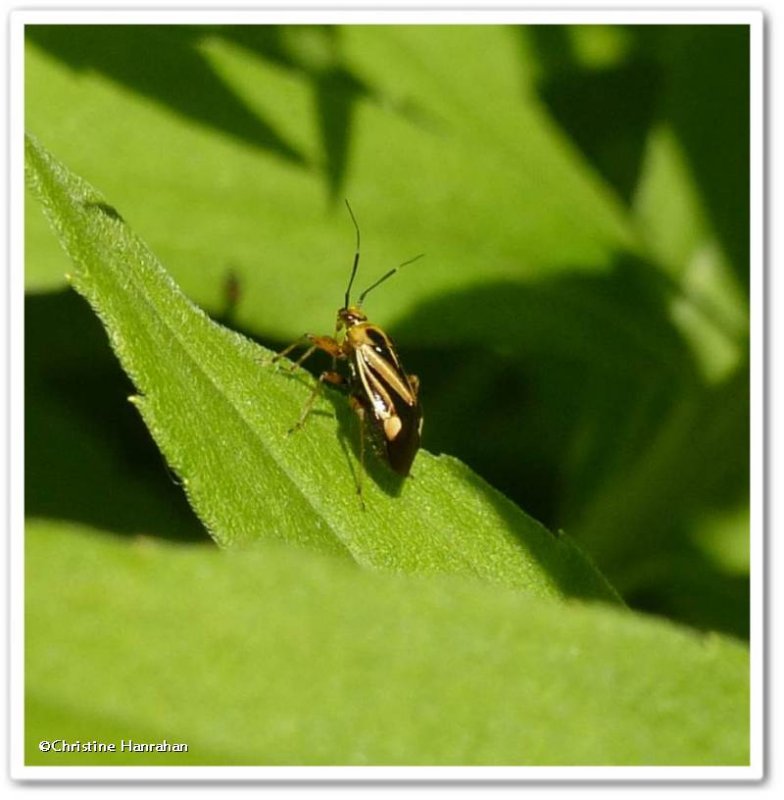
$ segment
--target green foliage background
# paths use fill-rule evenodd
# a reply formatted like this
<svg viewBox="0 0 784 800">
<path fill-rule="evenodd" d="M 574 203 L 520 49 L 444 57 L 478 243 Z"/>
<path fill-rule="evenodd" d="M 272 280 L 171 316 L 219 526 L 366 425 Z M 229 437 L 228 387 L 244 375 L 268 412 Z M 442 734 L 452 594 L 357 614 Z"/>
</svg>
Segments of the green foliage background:
<svg viewBox="0 0 784 800">
<path fill-rule="evenodd" d="M 29 763 L 58 763 L 35 749 L 40 738 L 178 738 L 195 743 L 188 758 L 126 757 L 124 763 L 657 763 L 748 763 L 748 508 L 748 30 L 742 27 L 27 27 L 26 128 L 67 167 L 96 187 L 165 265 L 185 294 L 214 318 L 275 350 L 305 331 L 331 332 L 350 264 L 354 236 L 341 201 L 348 195 L 363 227 L 363 283 L 419 251 L 428 255 L 368 299 L 367 310 L 394 336 L 407 367 L 422 378 L 426 450 L 456 456 L 468 465 L 466 498 L 492 497 L 475 472 L 525 510 L 503 535 L 524 549 L 539 535 L 529 517 L 568 535 L 521 585 L 517 579 L 494 582 L 516 555 L 465 533 L 451 545 L 466 574 L 420 577 L 424 537 L 397 545 L 395 516 L 434 527 L 426 486 L 452 480 L 449 463 L 421 454 L 412 487 L 378 501 L 367 522 L 326 522 L 367 537 L 349 554 L 364 567 L 396 567 L 397 577 L 350 570 L 350 559 L 314 552 L 304 523 L 283 528 L 283 542 L 228 556 L 215 549 L 128 398 L 138 390 L 123 373 L 97 318 L 65 282 L 74 269 L 30 194 L 26 218 L 27 739 Z M 593 566 L 575 555 L 578 544 L 632 608 L 670 619 L 654 622 L 630 611 L 550 597 L 541 587 L 560 582 L 564 596 L 601 596 Z M 335 421 L 322 412 L 291 447 L 296 454 L 335 439 Z M 346 455 L 329 463 L 337 509 L 354 485 Z M 227 514 L 205 515 L 203 497 L 219 496 L 219 481 L 190 499 L 219 542 Z M 79 221 L 97 264 L 108 234 Z M 75 284 L 99 306 L 124 288 L 89 289 L 83 276 Z M 166 456 L 166 425 L 141 409 Z M 296 384 L 286 389 L 294 410 L 307 391 Z M 59 762 L 113 763 L 83 754 Z M 219 416 L 193 422 L 223 432 Z"/>
</svg>

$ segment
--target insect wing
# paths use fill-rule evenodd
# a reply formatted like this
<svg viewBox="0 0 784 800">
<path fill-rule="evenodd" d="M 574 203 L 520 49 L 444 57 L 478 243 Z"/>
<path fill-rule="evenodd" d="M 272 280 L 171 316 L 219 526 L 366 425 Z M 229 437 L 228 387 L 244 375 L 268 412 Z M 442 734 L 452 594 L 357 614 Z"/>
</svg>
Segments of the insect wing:
<svg viewBox="0 0 784 800">
<path fill-rule="evenodd" d="M 410 468 L 420 444 L 422 413 L 418 397 L 418 386 L 403 371 L 391 340 L 380 329 L 368 325 L 364 332 L 365 340 L 355 351 L 355 366 L 364 397 L 360 399 L 370 413 L 376 431 L 382 440 L 388 461 L 393 470 L 404 476 L 409 474 Z"/>
<path fill-rule="evenodd" d="M 422 411 L 418 400 L 413 407 L 402 403 L 397 406 L 398 416 L 401 423 L 400 430 L 396 437 L 391 440 L 385 437 L 385 446 L 389 463 L 394 471 L 404 476 L 408 476 L 412 464 L 420 445 L 422 418 Z"/>
</svg>

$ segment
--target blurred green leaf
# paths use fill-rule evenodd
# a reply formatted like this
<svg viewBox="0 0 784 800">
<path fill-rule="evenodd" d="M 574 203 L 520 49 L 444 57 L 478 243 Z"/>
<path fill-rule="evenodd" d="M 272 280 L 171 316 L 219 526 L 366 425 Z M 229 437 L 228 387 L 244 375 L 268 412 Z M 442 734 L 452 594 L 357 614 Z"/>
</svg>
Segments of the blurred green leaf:
<svg viewBox="0 0 784 800">
<path fill-rule="evenodd" d="M 413 478 L 406 481 L 377 465 L 373 482 L 365 481 L 366 513 L 360 509 L 354 481 L 362 467 L 351 459 L 352 476 L 347 467 L 348 450 L 336 441 L 333 421 L 318 417 L 301 435 L 289 439 L 285 433 L 309 392 L 296 380 L 261 362 L 264 350 L 213 322 L 181 294 L 161 265 L 98 192 L 63 167 L 31 137 L 26 138 L 27 176 L 75 266 L 72 285 L 89 300 L 105 325 L 116 354 L 141 394 L 132 398 L 167 459 L 181 477 L 190 502 L 216 540 L 223 545 L 245 544 L 272 537 L 350 555 L 364 565 L 410 572 L 461 572 L 527 589 L 535 594 L 616 597 L 602 577 L 567 539 L 555 537 L 454 459 L 419 454 Z"/>
<path fill-rule="evenodd" d="M 38 521 L 27 527 L 26 690 L 26 748 L 28 764 L 405 765 L 742 765 L 749 761 L 748 654 L 744 647 L 718 636 L 698 636 L 669 624 L 608 606 L 554 603 L 456 578 L 419 579 L 373 574 L 354 569 L 346 561 L 273 544 L 239 554 L 147 540 L 118 540 L 90 530 Z M 186 742 L 188 754 L 41 754 L 37 742 L 55 737 L 76 740 Z"/>
</svg>

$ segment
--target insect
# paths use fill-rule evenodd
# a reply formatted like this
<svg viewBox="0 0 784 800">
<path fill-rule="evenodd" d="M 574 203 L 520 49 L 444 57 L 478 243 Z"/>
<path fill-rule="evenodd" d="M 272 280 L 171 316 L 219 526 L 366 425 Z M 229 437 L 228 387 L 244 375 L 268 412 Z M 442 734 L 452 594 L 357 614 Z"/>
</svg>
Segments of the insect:
<svg viewBox="0 0 784 800">
<path fill-rule="evenodd" d="M 366 426 L 368 424 L 378 451 L 396 473 L 407 477 L 420 444 L 423 418 L 419 395 L 419 378 L 405 372 L 391 338 L 378 326 L 370 322 L 361 307 L 367 295 L 403 267 L 421 258 L 421 254 L 388 271 L 361 293 L 355 303 L 350 302 L 350 293 L 358 270 L 360 255 L 360 230 L 352 209 L 347 200 L 346 205 L 356 231 L 356 249 L 343 306 L 337 313 L 334 336 L 305 335 L 275 356 L 273 362 L 282 358 L 298 347 L 307 346 L 306 350 L 291 366 L 292 371 L 319 349 L 332 357 L 332 369 L 322 372 L 315 387 L 291 433 L 301 428 L 307 419 L 325 383 L 347 388 L 350 404 L 360 421 L 360 454 L 361 468 L 357 483 L 357 492 L 362 495 L 362 474 L 364 470 Z M 338 361 L 348 363 L 348 377 L 336 370 Z"/>
</svg>

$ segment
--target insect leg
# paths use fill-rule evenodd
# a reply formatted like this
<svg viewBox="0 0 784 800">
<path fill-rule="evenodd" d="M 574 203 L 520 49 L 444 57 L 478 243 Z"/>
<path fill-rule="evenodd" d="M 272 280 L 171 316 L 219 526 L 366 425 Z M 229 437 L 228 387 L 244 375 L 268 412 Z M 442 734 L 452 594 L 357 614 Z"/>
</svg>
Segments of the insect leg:
<svg viewBox="0 0 784 800">
<path fill-rule="evenodd" d="M 326 336 L 317 336 L 310 334 L 304 334 L 301 338 L 290 345 L 283 350 L 271 358 L 270 363 L 274 363 L 285 357 L 296 348 L 306 345 L 310 345 L 304 353 L 294 362 L 290 368 L 293 371 L 315 352 L 319 350 L 326 352 L 333 357 L 333 361 L 337 358 L 342 356 L 342 352 L 339 344 L 334 338 Z"/>
<path fill-rule="evenodd" d="M 274 363 L 288 355 L 291 352 L 297 348 L 303 346 L 308 340 L 306 334 L 269 359 L 269 363 Z"/>
<path fill-rule="evenodd" d="M 318 349 L 315 345 L 312 345 L 298 358 L 290 365 L 289 370 L 291 373 L 296 369 Z"/>
<path fill-rule="evenodd" d="M 365 469 L 365 409 L 361 402 L 352 395 L 349 399 L 350 405 L 356 414 L 359 420 L 360 433 L 359 437 L 360 443 L 360 468 L 357 479 L 357 491 L 362 509 L 365 510 L 365 506 L 363 496 L 363 476 Z"/>
<path fill-rule="evenodd" d="M 303 427 L 313 407 L 321 392 L 324 383 L 327 382 L 337 386 L 345 383 L 345 378 L 337 372 L 325 371 L 319 377 L 318 381 L 306 403 L 303 409 L 300 417 L 296 424 L 286 433 L 290 435 Z"/>
</svg>

